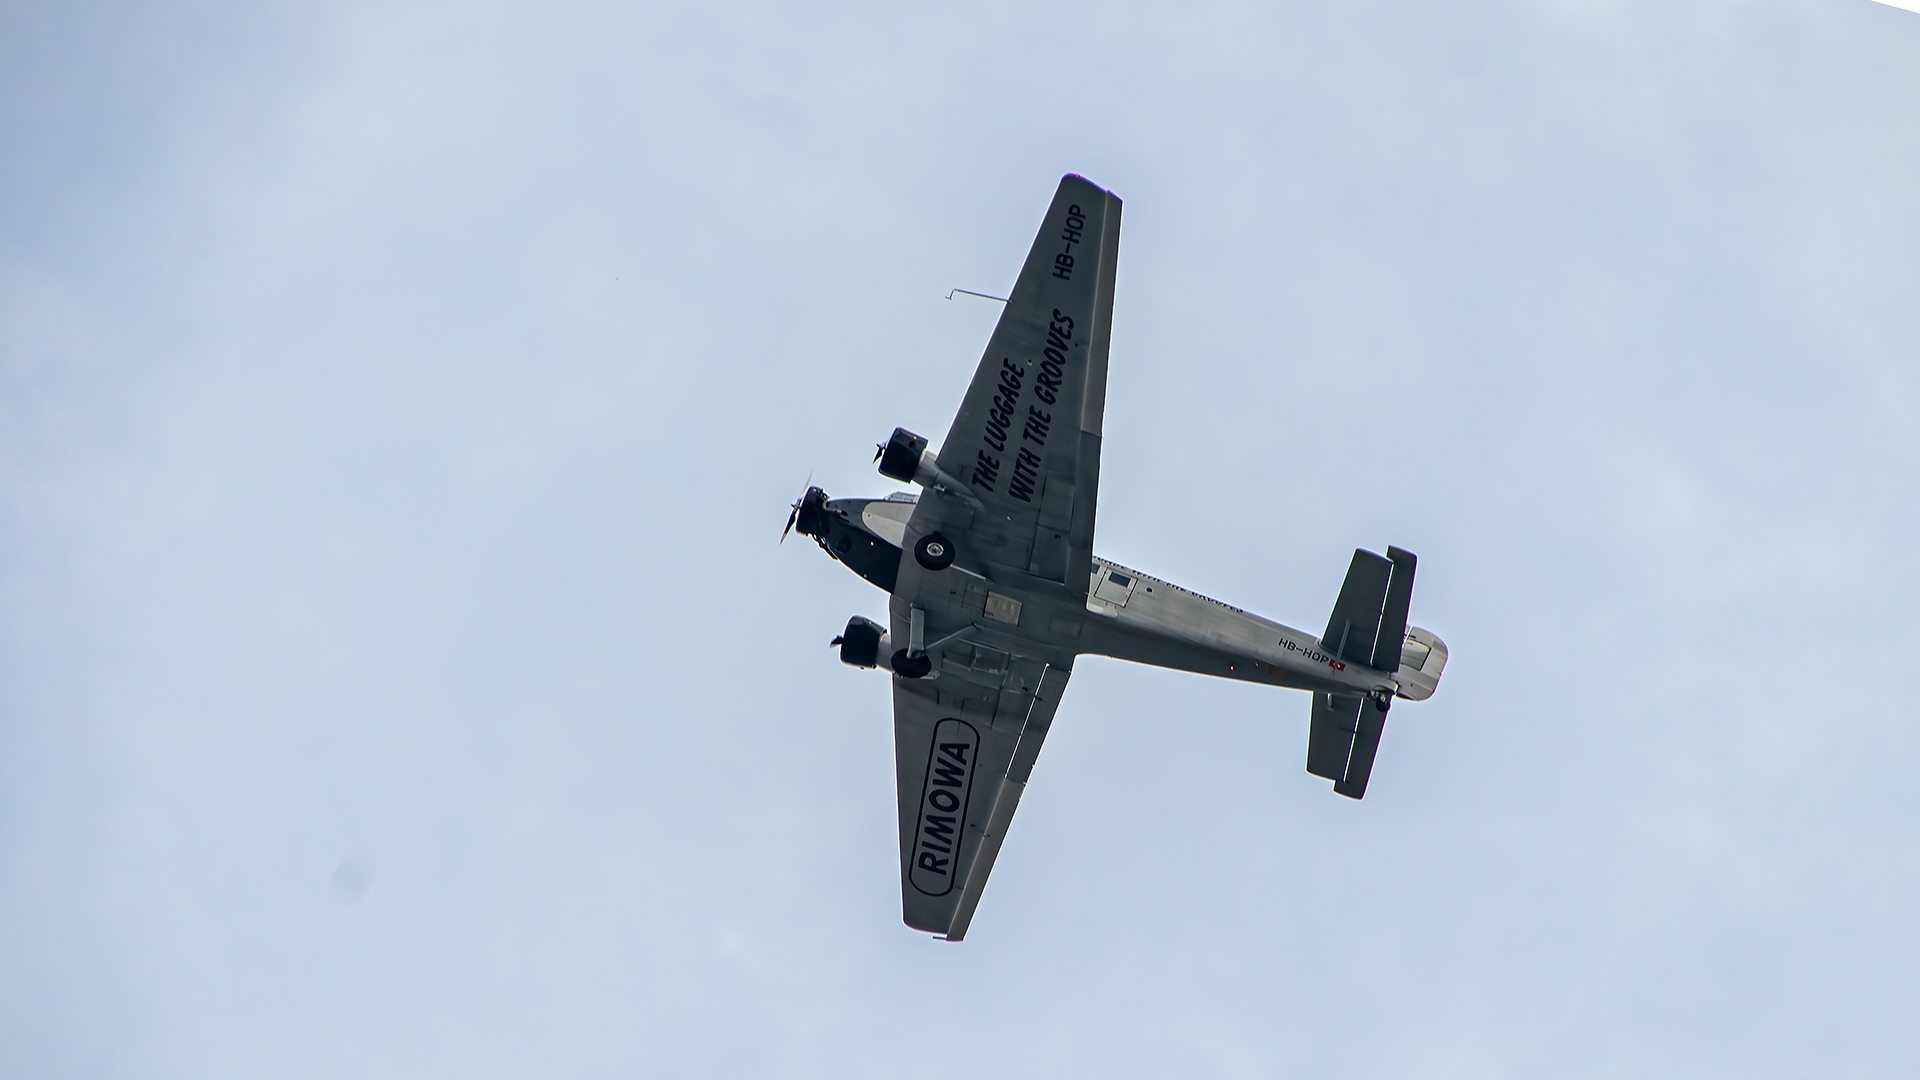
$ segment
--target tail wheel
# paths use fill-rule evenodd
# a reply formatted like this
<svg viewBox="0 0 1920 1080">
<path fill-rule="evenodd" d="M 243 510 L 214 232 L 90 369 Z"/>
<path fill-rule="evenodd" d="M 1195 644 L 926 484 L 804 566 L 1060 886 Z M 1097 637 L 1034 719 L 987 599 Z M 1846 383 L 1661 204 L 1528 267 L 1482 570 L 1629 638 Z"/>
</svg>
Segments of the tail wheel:
<svg viewBox="0 0 1920 1080">
<path fill-rule="evenodd" d="M 914 546 L 915 560 L 924 568 L 931 571 L 943 570 L 953 563 L 955 556 L 954 544 L 940 532 L 932 532 L 921 538 Z"/>
<path fill-rule="evenodd" d="M 896 650 L 891 659 L 891 667 L 896 674 L 909 679 L 918 679 L 924 677 L 931 672 L 932 662 L 930 655 L 909 656 L 907 649 Z"/>
</svg>

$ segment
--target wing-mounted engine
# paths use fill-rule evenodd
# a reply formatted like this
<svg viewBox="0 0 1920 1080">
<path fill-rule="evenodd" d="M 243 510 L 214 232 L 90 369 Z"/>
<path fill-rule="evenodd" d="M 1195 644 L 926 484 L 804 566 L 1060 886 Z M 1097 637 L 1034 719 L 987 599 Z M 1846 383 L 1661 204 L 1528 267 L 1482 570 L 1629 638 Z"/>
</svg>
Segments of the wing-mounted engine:
<svg viewBox="0 0 1920 1080">
<path fill-rule="evenodd" d="M 886 442 L 877 444 L 875 459 L 881 474 L 890 478 L 931 488 L 938 488 L 958 494 L 970 500 L 974 498 L 968 485 L 942 471 L 938 463 L 938 454 L 930 450 L 928 439 L 898 426 Z"/>
<path fill-rule="evenodd" d="M 905 482 L 913 482 L 920 473 L 922 461 L 926 454 L 928 443 L 927 439 L 903 428 L 896 428 L 889 440 L 878 447 L 875 459 L 882 475 Z"/>
<path fill-rule="evenodd" d="M 841 662 L 860 668 L 882 668 L 908 679 L 928 678 L 932 672 L 933 662 L 930 654 L 921 648 L 921 613 L 916 608 L 913 628 L 907 648 L 895 649 L 889 631 L 875 621 L 856 615 L 851 618 L 842 634 L 831 641 L 830 645 L 839 648 Z M 947 641 L 961 636 L 957 634 L 948 636 Z"/>
<path fill-rule="evenodd" d="M 835 637 L 830 644 L 839 648 L 841 661 L 851 666 L 863 668 L 873 668 L 884 665 L 890 666 L 891 649 L 889 632 L 878 623 L 870 619 L 856 615 L 850 619 L 842 635 Z"/>
</svg>

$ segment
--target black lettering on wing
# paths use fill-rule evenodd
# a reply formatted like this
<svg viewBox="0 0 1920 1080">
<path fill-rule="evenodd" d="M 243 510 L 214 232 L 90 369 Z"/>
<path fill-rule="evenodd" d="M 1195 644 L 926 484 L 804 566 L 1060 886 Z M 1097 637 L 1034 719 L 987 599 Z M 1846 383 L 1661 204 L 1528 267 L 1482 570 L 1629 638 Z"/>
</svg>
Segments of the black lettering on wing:
<svg viewBox="0 0 1920 1080">
<path fill-rule="evenodd" d="M 1014 423 L 1023 371 L 1008 358 L 1003 358 L 1003 365 L 989 407 L 982 438 L 985 445 L 998 452 L 1005 452 L 1007 434 Z M 988 470 L 990 484 L 993 470 Z"/>
<path fill-rule="evenodd" d="M 989 492 L 993 491 L 993 485 L 997 479 L 1000 463 L 999 459 L 988 454 L 983 450 L 978 450 L 971 481 L 977 486 Z"/>
<path fill-rule="evenodd" d="M 1013 475 L 1008 484 L 1008 494 L 1022 501 L 1031 502 L 1038 480 L 1039 469 L 1043 459 L 1026 448 L 1021 446 L 1013 467 Z"/>
<path fill-rule="evenodd" d="M 1050 427 L 1051 414 L 1034 406 L 1029 406 L 1029 415 L 1023 431 L 1023 438 L 1044 447 Z"/>
</svg>

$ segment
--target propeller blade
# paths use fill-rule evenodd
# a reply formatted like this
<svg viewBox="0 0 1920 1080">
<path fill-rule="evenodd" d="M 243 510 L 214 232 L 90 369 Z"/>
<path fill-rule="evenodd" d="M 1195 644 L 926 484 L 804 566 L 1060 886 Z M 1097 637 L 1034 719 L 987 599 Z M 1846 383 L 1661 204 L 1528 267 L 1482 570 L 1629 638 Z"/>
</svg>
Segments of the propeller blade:
<svg viewBox="0 0 1920 1080">
<path fill-rule="evenodd" d="M 876 445 L 876 453 L 873 461 L 877 463 L 884 454 L 887 444 L 883 442 Z"/>
<path fill-rule="evenodd" d="M 784 541 L 791 532 L 797 520 L 798 513 L 805 500 L 807 491 L 811 489 L 811 479 L 812 473 L 810 469 L 801 497 L 791 504 L 789 517 L 779 543 L 784 545 Z"/>
</svg>

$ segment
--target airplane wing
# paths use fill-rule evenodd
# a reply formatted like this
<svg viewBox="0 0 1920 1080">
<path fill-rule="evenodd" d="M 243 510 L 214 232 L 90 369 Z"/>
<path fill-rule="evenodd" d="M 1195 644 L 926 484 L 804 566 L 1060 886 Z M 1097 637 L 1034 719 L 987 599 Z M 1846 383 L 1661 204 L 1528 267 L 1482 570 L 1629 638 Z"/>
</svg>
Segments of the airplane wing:
<svg viewBox="0 0 1920 1080">
<path fill-rule="evenodd" d="M 1071 672 L 1070 655 L 1063 666 L 984 646 L 960 645 L 941 650 L 939 678 L 928 680 L 893 679 L 903 912 L 907 925 L 957 941 L 963 939 Z"/>
<path fill-rule="evenodd" d="M 1084 598 L 1089 583 L 1121 208 L 1121 200 L 1080 177 L 1069 174 L 1061 182 L 937 459 L 941 471 L 967 485 L 972 499 L 936 495 L 921 500 L 909 525 L 914 539 L 937 530 L 955 542 L 961 564 L 993 563 L 1064 585 Z"/>
<path fill-rule="evenodd" d="M 893 678 L 903 912 L 908 925 L 962 940 L 1070 674 L 1089 582 L 1121 200 L 1078 176 L 1062 180 L 938 457 L 943 480 L 921 496 L 907 524 L 907 547 L 938 531 L 952 543 L 951 565 L 932 570 L 904 556 L 890 605 L 892 641 L 926 653 L 934 664 L 927 679 Z"/>
</svg>

